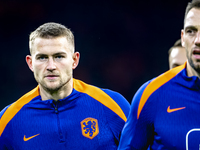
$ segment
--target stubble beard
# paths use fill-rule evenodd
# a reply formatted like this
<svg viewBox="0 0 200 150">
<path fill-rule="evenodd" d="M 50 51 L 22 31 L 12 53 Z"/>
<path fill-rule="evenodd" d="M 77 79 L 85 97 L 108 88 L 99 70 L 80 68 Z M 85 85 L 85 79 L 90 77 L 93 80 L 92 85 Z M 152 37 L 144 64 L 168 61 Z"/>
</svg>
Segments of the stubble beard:
<svg viewBox="0 0 200 150">
<path fill-rule="evenodd" d="M 59 84 L 56 86 L 49 86 L 46 84 L 44 84 L 44 89 L 45 87 L 46 91 L 50 92 L 50 93 L 58 91 L 65 85 L 61 83 L 63 82 L 59 81 Z M 50 84 L 51 84 L 51 83 L 50 82 Z M 54 83 L 53 82 L 53 84 L 54 84 Z"/>
<path fill-rule="evenodd" d="M 60 82 L 58 84 L 56 83 L 50 83 L 51 82 L 56 82 L 52 81 L 48 81 L 44 82 L 46 81 L 44 81 L 39 84 L 43 87 L 43 89 L 49 93 L 55 93 L 62 89 L 65 85 L 67 85 L 70 79 L 69 79 L 65 81 L 59 80 L 60 81 L 56 81 L 57 82 Z M 56 85 L 51 85 L 51 84 L 55 84 Z M 50 82 L 48 83 L 45 82 Z"/>
<path fill-rule="evenodd" d="M 189 63 L 192 68 L 199 74 L 200 74 L 200 64 L 200 60 L 197 60 L 197 61 L 199 64 L 195 64 L 191 57 L 187 56 L 188 60 Z"/>
</svg>

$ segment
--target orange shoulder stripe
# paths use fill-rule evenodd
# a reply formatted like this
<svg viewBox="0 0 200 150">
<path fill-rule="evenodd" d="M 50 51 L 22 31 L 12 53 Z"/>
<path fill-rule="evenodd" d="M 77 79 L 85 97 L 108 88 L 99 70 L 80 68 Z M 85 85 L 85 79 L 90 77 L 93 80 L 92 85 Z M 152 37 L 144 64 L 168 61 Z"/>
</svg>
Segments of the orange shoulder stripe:
<svg viewBox="0 0 200 150">
<path fill-rule="evenodd" d="M 23 106 L 29 102 L 35 97 L 39 95 L 39 86 L 37 86 L 37 87 L 23 96 L 15 102 L 9 107 L 7 109 L 2 116 L 0 120 L 0 137 L 3 132 L 5 128 L 9 122 L 20 110 Z"/>
<path fill-rule="evenodd" d="M 117 103 L 108 95 L 100 89 L 94 86 L 86 84 L 83 82 L 79 80 L 73 79 L 74 85 L 74 89 L 80 92 L 85 93 L 87 94 L 101 103 L 110 109 L 114 112 L 125 121 L 127 120 L 127 119 L 124 113 Z"/>
<path fill-rule="evenodd" d="M 177 67 L 171 70 L 170 70 L 159 76 L 150 83 L 147 86 L 144 91 L 142 95 L 139 103 L 137 115 L 137 119 L 139 119 L 140 114 L 146 102 L 150 95 L 160 87 L 171 79 L 175 76 L 183 69 L 186 67 L 186 62 L 185 64 Z"/>
</svg>

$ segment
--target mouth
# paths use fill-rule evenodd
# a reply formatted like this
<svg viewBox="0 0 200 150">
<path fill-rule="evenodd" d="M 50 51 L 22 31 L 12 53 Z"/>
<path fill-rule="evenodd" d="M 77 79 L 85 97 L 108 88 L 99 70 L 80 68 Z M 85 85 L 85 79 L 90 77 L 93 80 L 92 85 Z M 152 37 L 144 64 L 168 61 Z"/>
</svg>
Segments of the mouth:
<svg viewBox="0 0 200 150">
<path fill-rule="evenodd" d="M 56 79 L 56 78 L 60 76 L 57 75 L 47 75 L 44 77 L 50 80 Z"/>
<path fill-rule="evenodd" d="M 193 51 L 192 52 L 193 58 L 196 59 L 200 60 L 200 48 L 198 47 L 194 47 Z"/>
<path fill-rule="evenodd" d="M 193 55 L 200 55 L 200 50 L 195 49 L 193 52 Z"/>
</svg>

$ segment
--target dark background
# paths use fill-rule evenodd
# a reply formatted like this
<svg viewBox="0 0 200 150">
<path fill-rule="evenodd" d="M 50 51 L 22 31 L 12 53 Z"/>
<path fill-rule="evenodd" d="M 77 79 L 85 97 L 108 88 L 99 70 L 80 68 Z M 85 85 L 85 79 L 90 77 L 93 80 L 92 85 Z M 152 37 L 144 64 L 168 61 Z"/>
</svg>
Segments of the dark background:
<svg viewBox="0 0 200 150">
<path fill-rule="evenodd" d="M 75 49 L 81 53 L 81 57 L 79 65 L 74 72 L 74 77 L 82 80 L 88 83 L 99 87 L 111 89 L 120 93 L 130 102 L 137 89 L 146 81 L 168 70 L 168 50 L 180 36 L 180 32 L 183 27 L 184 14 L 186 6 L 189 1 L 185 0 L 166 0 L 168 1 L 158 0 L 153 1 L 147 0 L 85 0 L 21 0 L 0 0 L 0 67 L 1 71 L 0 75 L 1 87 L 0 92 L 1 96 L 0 103 L 0 109 L 13 102 L 32 89 L 37 86 L 32 73 L 29 69 L 25 61 L 25 57 L 29 52 L 28 42 L 29 34 L 39 26 L 44 23 L 49 22 L 55 22 L 63 24 L 72 30 L 75 36 Z"/>
</svg>

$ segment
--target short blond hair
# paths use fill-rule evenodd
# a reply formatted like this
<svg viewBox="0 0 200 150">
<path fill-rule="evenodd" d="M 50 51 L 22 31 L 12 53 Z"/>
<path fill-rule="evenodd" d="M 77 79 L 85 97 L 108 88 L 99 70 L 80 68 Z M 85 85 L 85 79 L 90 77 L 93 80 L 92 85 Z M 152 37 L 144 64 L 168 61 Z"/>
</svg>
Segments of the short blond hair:
<svg viewBox="0 0 200 150">
<path fill-rule="evenodd" d="M 65 26 L 58 23 L 51 22 L 47 23 L 46 23 L 38 27 L 35 31 L 31 32 L 31 33 L 29 37 L 29 47 L 31 55 L 32 53 L 32 46 L 34 42 L 35 39 L 38 38 L 45 38 L 47 39 L 61 37 L 66 37 L 68 42 L 71 44 L 70 49 L 71 49 L 73 53 L 75 48 L 74 40 L 74 36 L 71 30 L 66 27 Z"/>
</svg>

